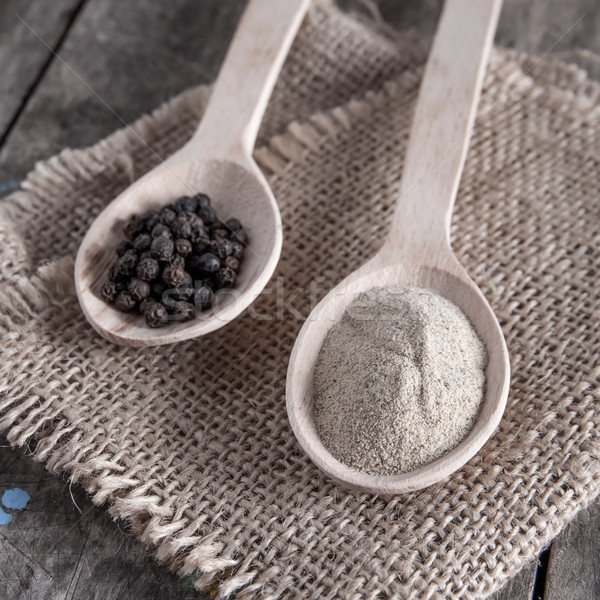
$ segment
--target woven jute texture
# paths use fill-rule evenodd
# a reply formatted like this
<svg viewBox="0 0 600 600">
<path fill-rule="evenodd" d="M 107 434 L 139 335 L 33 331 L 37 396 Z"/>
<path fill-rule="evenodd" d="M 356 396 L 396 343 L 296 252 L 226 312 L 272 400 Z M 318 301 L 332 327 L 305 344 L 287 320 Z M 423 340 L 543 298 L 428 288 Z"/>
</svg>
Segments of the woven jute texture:
<svg viewBox="0 0 600 600">
<path fill-rule="evenodd" d="M 398 194 L 404 150 L 427 47 L 415 34 L 396 34 L 321 2 L 313 6 L 285 66 L 263 125 L 256 156 L 280 203 L 285 230 L 283 253 L 274 279 L 250 311 L 225 328 L 204 338 L 166 347 L 135 349 L 119 347 L 98 336 L 84 319 L 73 291 L 73 260 L 82 235 L 103 206 L 134 179 L 183 143 L 198 121 L 209 90 L 190 90 L 141 121 L 86 150 L 66 151 L 37 167 L 0 208 L 0 330 L 2 337 L 0 428 L 14 446 L 24 446 L 50 469 L 84 485 L 95 501 L 123 520 L 158 559 L 182 575 L 191 573 L 197 588 L 218 590 L 218 598 L 315 598 L 482 599 L 497 589 L 543 548 L 579 510 L 598 495 L 600 484 L 600 340 L 598 335 L 600 244 L 600 87 L 573 66 L 494 50 L 453 218 L 453 244 L 459 258 L 490 300 L 506 335 L 512 363 L 511 393 L 499 430 L 476 457 L 447 480 L 418 492 L 390 498 L 348 492 L 320 473 L 299 449 L 286 418 L 284 391 L 288 357 L 299 328 L 317 299 L 375 252 L 388 228 L 390 207 Z"/>
</svg>

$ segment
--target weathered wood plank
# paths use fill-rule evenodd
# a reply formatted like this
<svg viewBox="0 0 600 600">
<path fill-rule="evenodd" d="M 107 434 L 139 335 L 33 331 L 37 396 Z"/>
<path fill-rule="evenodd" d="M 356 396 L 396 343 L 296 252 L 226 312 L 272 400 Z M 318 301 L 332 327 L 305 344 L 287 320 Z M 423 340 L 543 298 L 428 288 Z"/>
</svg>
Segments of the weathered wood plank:
<svg viewBox="0 0 600 600">
<path fill-rule="evenodd" d="M 496 37 L 496 43 L 536 55 L 551 54 L 578 65 L 587 70 L 592 77 L 600 80 L 600 62 L 597 57 L 586 55 L 587 51 L 600 55 L 600 36 L 596 35 L 600 27 L 600 12 L 597 0 L 575 0 L 567 2 L 563 0 L 504 0 Z M 438 16 L 444 0 L 431 0 L 398 2 L 394 0 L 380 0 L 378 4 L 385 20 L 405 27 L 412 26 L 428 34 L 433 34 Z M 579 53 L 580 48 L 586 52 Z"/>
<path fill-rule="evenodd" d="M 501 16 L 499 21 L 496 40 L 501 45 L 517 48 L 522 51 L 535 54 L 542 54 L 549 51 L 555 52 L 570 51 L 576 48 L 583 48 L 600 53 L 600 37 L 596 35 L 600 21 L 600 14 L 596 0 L 575 0 L 568 2 L 561 0 L 504 0 Z M 444 0 L 431 0 L 398 2 L 394 0 L 380 0 L 378 4 L 382 15 L 386 21 L 406 27 L 413 26 L 428 34 L 434 33 L 436 22 Z"/>
<path fill-rule="evenodd" d="M 596 35 L 600 24 L 600 13 L 597 0 L 579 0 L 567 2 L 563 0 L 507 0 L 499 23 L 498 36 L 505 45 L 515 47 L 528 53 L 539 54 L 550 52 L 554 53 L 572 50 L 576 48 L 583 48 L 600 53 L 600 38 Z"/>
<path fill-rule="evenodd" d="M 0 526 L 0 598 L 8 600 L 41 600 L 84 599 L 115 600 L 145 598 L 167 600 L 198 600 L 198 593 L 186 588 L 181 580 L 147 557 L 144 548 L 131 536 L 122 530 L 126 525 L 113 522 L 106 511 L 93 505 L 82 489 L 77 486 L 70 489 L 67 482 L 46 472 L 40 464 L 34 462 L 21 451 L 11 449 L 4 445 L 0 453 L 0 498 L 6 490 L 19 487 L 32 497 L 24 511 L 6 510 L 13 518 L 9 524 Z"/>
<path fill-rule="evenodd" d="M 590 600 L 600 598 L 600 503 L 595 503 L 576 517 L 554 541 L 551 549 L 546 582 L 546 592 L 544 600 Z"/>
<path fill-rule="evenodd" d="M 52 2 L 32 2 L 28 0 L 4 0 L 0 6 L 0 140 L 26 100 L 36 82 L 52 55 L 51 50 L 45 45 L 30 31 L 29 27 L 35 30 L 51 49 L 56 47 L 69 25 L 71 20 L 81 4 L 83 0 L 56 0 Z"/>
<path fill-rule="evenodd" d="M 89 3 L 65 43 L 61 55 L 66 65 L 57 60 L 7 144 L 0 152 L 0 187 L 23 176 L 36 160 L 49 156 L 66 146 L 80 146 L 90 144 L 185 88 L 198 83 L 212 81 L 217 71 L 245 0 L 223 3 L 212 1 L 197 3 L 188 0 L 175 0 L 167 4 L 148 1 L 141 3 L 121 3 L 113 1 Z M 566 3 L 561 0 L 506 0 L 499 24 L 497 43 L 540 54 L 551 49 L 562 56 L 570 49 L 581 47 L 600 53 L 600 37 L 593 34 L 600 25 L 600 11 L 594 0 L 582 0 Z M 379 4 L 383 17 L 392 24 L 403 27 L 416 26 L 429 34 L 434 31 L 442 0 L 399 2 L 392 0 L 380 0 Z M 600 72 L 594 61 L 569 55 L 572 59 Z"/>
<path fill-rule="evenodd" d="M 22 178 L 36 160 L 53 155 L 65 146 L 76 147 L 89 145 L 188 87 L 214 80 L 246 0 L 223 2 L 214 1 L 171 0 L 167 3 L 148 0 L 133 3 L 116 0 L 91 0 L 84 7 L 63 45 L 60 55 L 53 63 L 0 153 L 0 185 Z"/>
</svg>

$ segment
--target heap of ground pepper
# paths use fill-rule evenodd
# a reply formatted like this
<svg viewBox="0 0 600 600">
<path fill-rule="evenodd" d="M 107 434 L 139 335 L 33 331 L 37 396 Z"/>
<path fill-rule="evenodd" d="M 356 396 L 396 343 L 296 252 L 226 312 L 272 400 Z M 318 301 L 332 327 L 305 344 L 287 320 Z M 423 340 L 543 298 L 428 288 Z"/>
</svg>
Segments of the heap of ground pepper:
<svg viewBox="0 0 600 600">
<path fill-rule="evenodd" d="M 131 217 L 124 227 L 125 238 L 116 249 L 117 257 L 101 290 L 102 299 L 124 312 L 137 311 L 144 316 L 147 325 L 154 328 L 163 326 L 173 321 L 186 321 L 194 318 L 197 313 L 211 308 L 216 290 L 235 287 L 246 240 L 245 232 L 239 220 L 232 218 L 224 222 L 218 218 L 207 195 L 201 193 L 191 197 L 185 195 L 172 204 Z"/>
</svg>

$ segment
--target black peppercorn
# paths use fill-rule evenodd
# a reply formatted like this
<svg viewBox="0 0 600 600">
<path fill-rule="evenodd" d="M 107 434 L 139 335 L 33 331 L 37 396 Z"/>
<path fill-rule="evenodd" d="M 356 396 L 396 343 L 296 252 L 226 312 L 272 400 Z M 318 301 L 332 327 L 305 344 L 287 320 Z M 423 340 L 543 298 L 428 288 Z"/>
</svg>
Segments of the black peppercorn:
<svg viewBox="0 0 600 600">
<path fill-rule="evenodd" d="M 150 232 L 153 228 L 159 221 L 160 217 L 158 212 L 153 210 L 149 210 L 142 214 L 141 218 L 144 224 L 146 231 Z"/>
<path fill-rule="evenodd" d="M 101 291 L 101 296 L 104 301 L 108 302 L 112 302 L 115 298 L 118 292 L 116 285 L 114 281 L 108 280 L 103 284 Z"/>
<path fill-rule="evenodd" d="M 193 243 L 197 243 L 203 241 L 210 241 L 210 239 L 204 228 L 204 224 L 199 217 L 195 217 L 195 219 L 190 222 L 191 231 L 189 239 Z"/>
<path fill-rule="evenodd" d="M 168 260 L 169 264 L 175 267 L 179 267 L 183 269 L 185 269 L 185 259 L 182 257 L 178 255 L 173 255 L 169 261 Z"/>
<path fill-rule="evenodd" d="M 176 220 L 190 223 L 201 222 L 201 220 L 195 212 L 187 211 L 182 211 L 177 215 Z"/>
<path fill-rule="evenodd" d="M 165 261 L 169 259 L 173 255 L 174 249 L 174 244 L 173 240 L 169 237 L 165 236 L 155 237 L 151 245 L 151 250 L 153 255 L 156 259 Z"/>
<path fill-rule="evenodd" d="M 232 254 L 233 251 L 232 244 L 229 240 L 222 238 L 216 240 L 212 245 L 212 251 L 219 259 L 223 260 Z"/>
<path fill-rule="evenodd" d="M 137 265 L 138 259 L 137 255 L 134 250 L 127 250 L 116 262 L 111 271 L 111 278 L 116 280 L 119 277 L 128 277 L 133 273 Z"/>
<path fill-rule="evenodd" d="M 119 284 L 123 281 L 129 281 L 129 274 L 127 273 L 123 274 L 122 271 L 123 268 L 121 263 L 121 259 L 117 259 L 117 260 L 110 268 L 108 274 L 107 280 L 113 282 L 117 287 L 117 291 L 124 288 Z"/>
<path fill-rule="evenodd" d="M 198 193 L 195 197 L 197 201 L 198 205 L 198 210 L 201 208 L 209 207 L 211 206 L 211 202 L 209 196 L 203 193 Z"/>
<path fill-rule="evenodd" d="M 184 283 L 177 286 L 166 291 L 169 297 L 177 301 L 189 301 L 195 293 L 193 286 L 189 286 Z"/>
<path fill-rule="evenodd" d="M 193 287 L 194 285 L 193 279 L 191 275 L 186 271 L 184 271 L 184 279 L 181 285 L 184 286 L 189 287 Z"/>
<path fill-rule="evenodd" d="M 143 314 L 147 325 L 152 328 L 157 328 L 166 325 L 169 321 L 169 316 L 165 307 L 161 304 L 157 302 L 147 304 Z"/>
<path fill-rule="evenodd" d="M 143 252 L 149 249 L 151 245 L 152 241 L 152 237 L 147 233 L 140 233 L 133 241 L 133 246 L 135 250 L 139 253 Z"/>
<path fill-rule="evenodd" d="M 156 299 L 151 296 L 148 296 L 148 297 L 142 300 L 138 305 L 138 310 L 140 314 L 144 314 L 148 309 L 151 304 L 157 304 L 158 302 Z"/>
<path fill-rule="evenodd" d="M 181 213 L 171 224 L 171 231 L 174 237 L 179 238 L 190 238 L 192 229 L 191 224 L 186 218 L 180 218 L 186 213 Z"/>
<path fill-rule="evenodd" d="M 206 253 L 201 255 L 195 265 L 197 270 L 206 272 L 207 273 L 214 273 L 219 269 L 221 265 L 220 261 L 218 257 L 211 253 Z"/>
<path fill-rule="evenodd" d="M 215 280 L 219 288 L 230 288 L 234 286 L 236 282 L 237 278 L 236 272 L 229 268 L 225 267 L 218 270 L 215 274 Z"/>
<path fill-rule="evenodd" d="M 175 203 L 175 212 L 181 212 L 185 211 L 194 212 L 197 210 L 198 205 L 198 201 L 197 197 L 193 197 L 183 196 L 178 199 Z"/>
<path fill-rule="evenodd" d="M 231 255 L 239 260 L 242 256 L 244 251 L 244 245 L 236 241 L 232 242 L 232 253 Z"/>
<path fill-rule="evenodd" d="M 157 223 L 151 231 L 151 237 L 155 238 L 163 236 L 171 237 L 171 232 L 169 227 L 163 223 Z"/>
<path fill-rule="evenodd" d="M 160 222 L 168 226 L 172 221 L 176 218 L 177 214 L 173 209 L 172 205 L 170 205 L 162 208 L 159 213 L 160 218 Z"/>
<path fill-rule="evenodd" d="M 221 227 L 216 227 L 210 232 L 212 233 L 212 237 L 216 240 L 221 239 L 228 239 L 229 237 L 229 233 L 225 228 Z"/>
<path fill-rule="evenodd" d="M 185 258 L 192 253 L 192 243 L 188 239 L 180 238 L 175 239 L 175 249 L 178 255 Z"/>
<path fill-rule="evenodd" d="M 116 251 L 116 252 L 118 256 L 119 257 L 123 256 L 127 250 L 131 249 L 132 247 L 131 243 L 127 241 L 121 241 L 118 245 Z"/>
<path fill-rule="evenodd" d="M 157 260 L 153 258 L 148 258 L 141 258 L 137 266 L 136 273 L 138 278 L 144 281 L 151 281 L 158 277 L 160 270 L 159 264 Z"/>
<path fill-rule="evenodd" d="M 216 214 L 212 208 L 208 205 L 199 205 L 197 212 L 198 215 L 202 220 L 205 226 L 210 226 L 218 221 Z"/>
<path fill-rule="evenodd" d="M 175 287 L 183 283 L 185 278 L 185 272 L 183 267 L 170 264 L 163 269 L 162 276 L 163 281 L 170 287 Z"/>
<path fill-rule="evenodd" d="M 240 265 L 239 259 L 236 258 L 232 256 L 228 256 L 225 260 L 224 262 L 224 266 L 231 269 L 237 273 L 239 269 Z"/>
<path fill-rule="evenodd" d="M 117 278 L 121 277 L 119 274 L 120 261 L 118 260 L 113 263 L 109 269 L 108 274 L 108 280 L 113 282 L 117 280 Z"/>
<path fill-rule="evenodd" d="M 205 253 L 210 251 L 211 247 L 211 243 L 210 238 L 206 235 L 199 240 L 193 243 L 193 254 L 199 256 Z"/>
<path fill-rule="evenodd" d="M 136 236 L 144 230 L 144 223 L 140 217 L 136 215 L 133 215 L 124 227 L 125 236 L 128 240 L 132 241 Z"/>
<path fill-rule="evenodd" d="M 242 229 L 242 225 L 240 221 L 235 218 L 231 218 L 226 221 L 225 226 L 225 227 L 228 231 L 232 233 L 237 232 L 237 231 Z"/>
<path fill-rule="evenodd" d="M 212 306 L 214 295 L 213 290 L 209 287 L 204 285 L 196 289 L 194 296 L 194 305 L 198 311 L 206 310 Z"/>
<path fill-rule="evenodd" d="M 173 320 L 178 321 L 186 321 L 194 318 L 195 314 L 195 309 L 194 305 L 188 302 L 182 301 L 176 301 L 173 306 L 171 313 Z"/>
<path fill-rule="evenodd" d="M 150 294 L 150 284 L 146 281 L 136 278 L 132 278 L 129 282 L 128 287 L 128 291 L 132 298 L 136 301 L 140 301 L 146 299 Z"/>
<path fill-rule="evenodd" d="M 115 281 L 120 277 L 119 272 L 119 270 L 120 262 L 118 258 L 110 267 L 108 271 L 107 280 L 110 281 Z"/>
<path fill-rule="evenodd" d="M 124 312 L 128 312 L 134 309 L 136 305 L 136 301 L 134 299 L 128 291 L 120 291 L 117 295 L 114 301 L 114 304 L 117 309 Z"/>
</svg>

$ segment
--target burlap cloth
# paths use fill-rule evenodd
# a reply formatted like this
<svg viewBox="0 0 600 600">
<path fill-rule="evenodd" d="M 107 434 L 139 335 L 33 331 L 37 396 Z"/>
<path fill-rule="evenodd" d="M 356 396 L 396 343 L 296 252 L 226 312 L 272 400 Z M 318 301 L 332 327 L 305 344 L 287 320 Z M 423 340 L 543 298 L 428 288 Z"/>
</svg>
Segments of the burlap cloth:
<svg viewBox="0 0 600 600">
<path fill-rule="evenodd" d="M 209 337 L 165 347 L 137 349 L 119 347 L 98 336 L 84 319 L 73 291 L 73 260 L 82 235 L 100 209 L 132 180 L 182 144 L 197 122 L 208 93 L 206 87 L 189 91 L 134 125 L 85 150 L 66 151 L 37 167 L 1 207 L 1 363 L 0 428 L 14 446 L 25 446 L 51 470 L 82 484 L 97 502 L 124 520 L 160 561 L 224 598 L 237 590 L 237 598 L 317 598 L 480 599 L 492 593 L 538 553 L 579 510 L 598 495 L 600 482 L 599 335 L 600 199 L 599 181 L 600 87 L 573 66 L 494 50 L 453 220 L 454 249 L 488 297 L 504 328 L 512 361 L 511 393 L 501 427 L 479 454 L 449 479 L 422 491 L 391 498 L 349 492 L 320 473 L 299 449 L 286 418 L 284 393 L 287 362 L 294 339 L 314 300 L 372 255 L 386 231 L 390 207 L 398 193 L 404 147 L 428 46 L 414 33 L 396 34 L 320 2 L 312 8 L 281 75 L 261 132 L 256 155 L 280 203 L 285 229 L 284 249 L 275 278 L 250 312 Z"/>
</svg>

